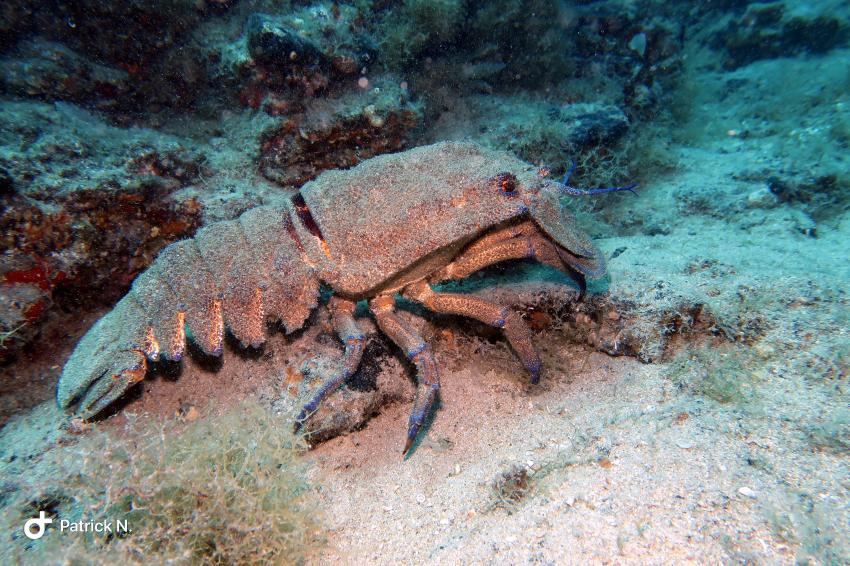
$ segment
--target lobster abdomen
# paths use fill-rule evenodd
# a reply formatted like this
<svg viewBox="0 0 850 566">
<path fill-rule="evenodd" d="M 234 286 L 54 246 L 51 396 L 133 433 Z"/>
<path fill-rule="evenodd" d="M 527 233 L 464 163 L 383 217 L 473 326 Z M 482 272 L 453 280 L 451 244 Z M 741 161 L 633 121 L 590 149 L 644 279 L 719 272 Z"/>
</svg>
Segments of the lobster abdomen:
<svg viewBox="0 0 850 566">
<path fill-rule="evenodd" d="M 317 302 L 319 281 L 303 257 L 296 234 L 286 228 L 291 225 L 291 207 L 258 207 L 247 212 L 236 220 L 216 223 L 199 231 L 194 238 L 177 242 L 163 249 L 152 265 L 136 279 L 129 293 L 106 315 L 93 326 L 79 343 L 64 367 L 57 394 L 60 406 L 66 408 L 79 401 L 79 412 L 85 417 L 94 416 L 145 375 L 146 359 L 180 360 L 185 349 L 187 334 L 207 355 L 220 355 L 225 327 L 245 345 L 257 346 L 264 342 L 267 319 L 280 320 L 290 333 L 300 327 Z"/>
</svg>

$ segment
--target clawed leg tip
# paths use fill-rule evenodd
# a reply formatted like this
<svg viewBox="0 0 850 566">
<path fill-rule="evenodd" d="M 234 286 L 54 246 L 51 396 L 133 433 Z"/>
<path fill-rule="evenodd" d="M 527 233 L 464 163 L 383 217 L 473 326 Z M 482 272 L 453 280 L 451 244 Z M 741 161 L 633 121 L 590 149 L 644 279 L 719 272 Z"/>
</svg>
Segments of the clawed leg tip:
<svg viewBox="0 0 850 566">
<path fill-rule="evenodd" d="M 407 455 L 412 448 L 420 431 L 421 423 L 415 423 L 410 426 L 408 430 L 407 437 L 402 453 L 403 455 Z"/>
</svg>

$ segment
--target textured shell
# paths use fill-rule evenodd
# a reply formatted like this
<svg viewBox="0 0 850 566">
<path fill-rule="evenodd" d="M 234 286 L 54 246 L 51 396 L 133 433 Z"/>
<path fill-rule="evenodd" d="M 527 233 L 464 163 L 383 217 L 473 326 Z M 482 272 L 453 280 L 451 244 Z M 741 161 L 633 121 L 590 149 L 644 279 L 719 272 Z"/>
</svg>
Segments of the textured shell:
<svg viewBox="0 0 850 566">
<path fill-rule="evenodd" d="M 460 143 L 442 143 L 367 160 L 350 171 L 329 171 L 304 186 L 301 191 L 327 244 L 327 257 L 321 260 L 320 278 L 340 293 L 355 296 L 364 296 L 423 259 L 445 247 L 469 241 L 484 230 L 526 212 L 527 206 L 520 194 L 506 195 L 493 179 L 497 174 L 508 172 L 516 176 L 518 187 L 536 185 L 540 182 L 533 167 L 505 153 L 487 150 L 477 145 Z"/>
<path fill-rule="evenodd" d="M 264 207 L 251 209 L 236 220 L 213 224 L 199 231 L 195 238 L 177 242 L 163 249 L 153 264 L 135 280 L 129 293 L 107 314 L 96 323 L 79 343 L 63 369 L 57 393 L 60 406 L 68 407 L 78 398 L 86 396 L 86 416 L 95 414 L 133 383 L 144 376 L 142 354 L 151 359 L 164 358 L 178 360 L 185 350 L 187 328 L 193 341 L 207 354 L 218 355 L 221 351 L 225 324 L 236 338 L 246 345 L 259 345 L 265 340 L 266 319 L 281 320 L 289 332 L 301 327 L 317 301 L 319 284 L 286 228 L 292 213 L 289 207 Z"/>
</svg>

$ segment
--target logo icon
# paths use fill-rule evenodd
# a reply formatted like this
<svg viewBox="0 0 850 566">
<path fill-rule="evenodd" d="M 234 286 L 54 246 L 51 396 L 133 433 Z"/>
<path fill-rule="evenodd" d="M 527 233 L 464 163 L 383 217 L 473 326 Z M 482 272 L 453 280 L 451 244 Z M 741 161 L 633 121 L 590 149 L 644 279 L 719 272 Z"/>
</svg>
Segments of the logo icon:
<svg viewBox="0 0 850 566">
<path fill-rule="evenodd" d="M 32 518 L 26 521 L 24 527 L 24 532 L 27 537 L 32 540 L 38 540 L 43 536 L 47 525 L 53 522 L 53 519 L 47 517 L 45 511 L 39 511 L 39 518 Z"/>
</svg>

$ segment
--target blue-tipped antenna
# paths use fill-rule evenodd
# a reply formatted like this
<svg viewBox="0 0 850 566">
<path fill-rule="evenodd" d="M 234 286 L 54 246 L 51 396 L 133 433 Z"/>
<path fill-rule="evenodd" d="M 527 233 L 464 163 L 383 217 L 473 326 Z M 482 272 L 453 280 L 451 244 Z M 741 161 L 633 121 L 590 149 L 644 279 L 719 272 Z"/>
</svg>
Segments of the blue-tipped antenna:
<svg viewBox="0 0 850 566">
<path fill-rule="evenodd" d="M 634 190 L 639 186 L 637 183 L 619 187 L 601 187 L 584 189 L 571 186 L 569 180 L 576 168 L 576 164 L 575 160 L 571 160 L 571 166 L 565 175 L 563 182 L 558 186 L 562 191 L 572 196 L 582 196 L 623 191 L 627 191 L 638 197 L 638 193 Z"/>
</svg>

